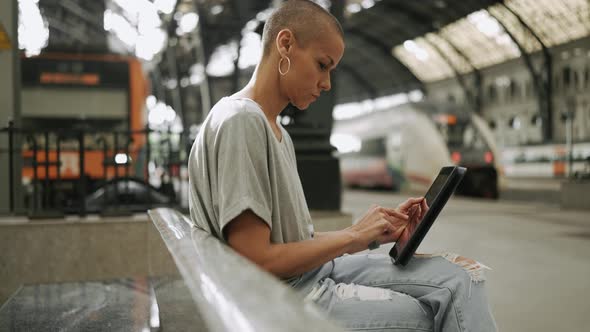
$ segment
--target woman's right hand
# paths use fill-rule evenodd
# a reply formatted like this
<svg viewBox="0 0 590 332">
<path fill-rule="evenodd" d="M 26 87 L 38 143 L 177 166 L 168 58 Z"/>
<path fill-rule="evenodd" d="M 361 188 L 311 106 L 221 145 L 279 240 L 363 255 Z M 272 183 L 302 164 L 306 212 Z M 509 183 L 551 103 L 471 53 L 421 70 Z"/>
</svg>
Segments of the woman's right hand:
<svg viewBox="0 0 590 332">
<path fill-rule="evenodd" d="M 380 244 L 392 242 L 399 238 L 409 220 L 408 215 L 397 210 L 373 205 L 358 222 L 346 229 L 353 237 L 354 241 L 349 253 L 353 253 L 367 249 L 370 243 L 375 241 Z"/>
</svg>

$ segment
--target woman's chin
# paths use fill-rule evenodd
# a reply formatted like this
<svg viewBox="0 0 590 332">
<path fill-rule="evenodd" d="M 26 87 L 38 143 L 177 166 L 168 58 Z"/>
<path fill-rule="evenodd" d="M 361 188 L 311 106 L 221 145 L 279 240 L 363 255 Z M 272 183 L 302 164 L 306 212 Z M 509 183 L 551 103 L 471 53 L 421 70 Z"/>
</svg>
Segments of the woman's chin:
<svg viewBox="0 0 590 332">
<path fill-rule="evenodd" d="M 294 106 L 298 109 L 302 111 L 306 110 L 312 103 L 313 102 L 301 102 Z"/>
</svg>

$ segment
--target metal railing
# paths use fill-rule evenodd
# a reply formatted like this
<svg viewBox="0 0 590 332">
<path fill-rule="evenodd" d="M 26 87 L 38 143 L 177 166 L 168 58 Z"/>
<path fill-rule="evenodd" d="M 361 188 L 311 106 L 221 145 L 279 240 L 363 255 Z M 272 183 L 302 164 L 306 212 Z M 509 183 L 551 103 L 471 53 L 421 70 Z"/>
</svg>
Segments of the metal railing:
<svg viewBox="0 0 590 332">
<path fill-rule="evenodd" d="M 16 128 L 11 121 L 8 126 L 0 129 L 0 138 L 9 144 L 0 151 L 0 156 L 8 154 L 8 167 L 1 166 L 0 171 L 7 172 L 9 191 L 9 214 L 36 217 L 62 216 L 66 214 L 86 215 L 96 213 L 127 214 L 136 211 L 145 211 L 151 207 L 166 205 L 182 209 L 186 207 L 185 198 L 188 185 L 186 163 L 192 140 L 183 132 L 176 132 L 169 128 L 165 130 L 154 130 L 147 127 L 141 130 L 131 130 L 47 129 Z M 23 190 L 16 190 L 18 185 Z"/>
</svg>

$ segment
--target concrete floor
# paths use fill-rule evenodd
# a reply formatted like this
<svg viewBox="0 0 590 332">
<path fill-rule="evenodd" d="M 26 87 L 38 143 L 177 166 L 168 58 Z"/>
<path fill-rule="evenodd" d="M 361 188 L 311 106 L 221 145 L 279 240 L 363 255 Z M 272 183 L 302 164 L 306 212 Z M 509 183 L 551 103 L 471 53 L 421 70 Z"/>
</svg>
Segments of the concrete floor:
<svg viewBox="0 0 590 332">
<path fill-rule="evenodd" d="M 487 272 L 487 283 L 490 300 L 500 331 L 589 331 L 590 321 L 590 226 L 590 211 L 562 211 L 557 204 L 525 202 L 491 201 L 454 197 L 449 202 L 433 226 L 418 252 L 450 251 L 478 260 L 494 269 Z M 351 213 L 355 221 L 373 203 L 385 206 L 396 206 L 408 196 L 386 192 L 356 191 L 344 191 L 343 200 L 343 211 Z M 387 253 L 391 246 L 383 247 L 378 251 Z"/>
</svg>

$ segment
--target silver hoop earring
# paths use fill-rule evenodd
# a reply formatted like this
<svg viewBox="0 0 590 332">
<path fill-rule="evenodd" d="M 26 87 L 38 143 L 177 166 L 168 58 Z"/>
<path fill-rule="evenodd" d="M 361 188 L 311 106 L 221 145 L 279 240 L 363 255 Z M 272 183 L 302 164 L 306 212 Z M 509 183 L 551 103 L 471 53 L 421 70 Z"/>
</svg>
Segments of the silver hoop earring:
<svg viewBox="0 0 590 332">
<path fill-rule="evenodd" d="M 289 72 L 291 63 L 290 64 L 290 59 L 287 57 L 283 58 L 281 58 L 279 62 L 278 69 L 279 72 L 281 76 L 284 76 Z M 284 72 L 281 71 L 281 66 L 283 59 L 287 58 L 288 67 L 286 71 Z"/>
</svg>

